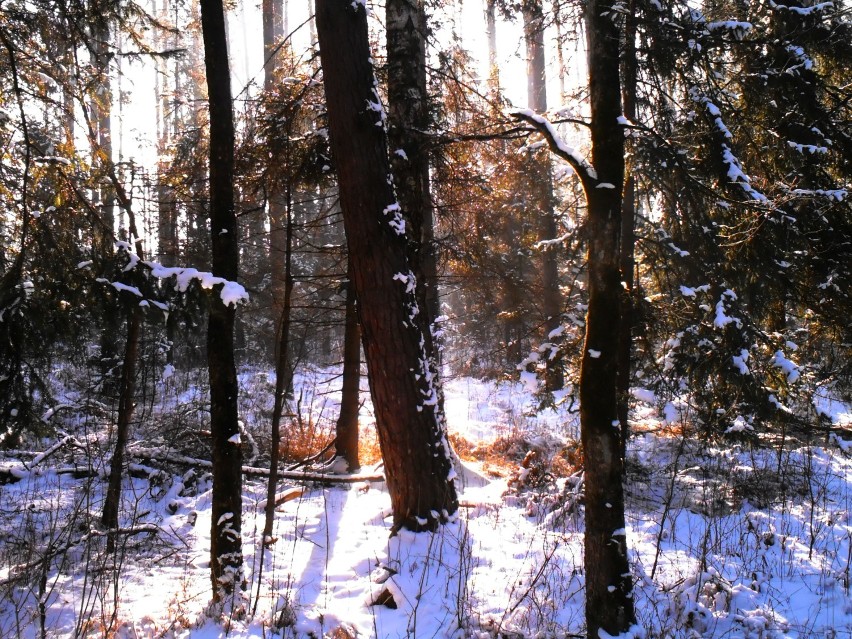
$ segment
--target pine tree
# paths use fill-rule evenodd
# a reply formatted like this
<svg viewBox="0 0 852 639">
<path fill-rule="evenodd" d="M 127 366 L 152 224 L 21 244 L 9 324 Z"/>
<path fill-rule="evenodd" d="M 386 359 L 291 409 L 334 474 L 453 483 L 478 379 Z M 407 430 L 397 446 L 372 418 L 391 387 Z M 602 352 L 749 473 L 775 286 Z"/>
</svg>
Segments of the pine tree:
<svg viewBox="0 0 852 639">
<path fill-rule="evenodd" d="M 424 344 L 427 327 L 416 300 L 416 278 L 410 265 L 406 223 L 394 195 L 384 128 L 385 115 L 377 89 L 369 48 L 365 5 L 337 0 L 317 0 L 316 19 L 327 104 L 331 148 L 338 177 L 343 215 L 376 422 L 393 511 L 394 529 L 431 530 L 453 515 L 458 507 L 443 416 L 438 406 L 438 397 Z"/>
</svg>

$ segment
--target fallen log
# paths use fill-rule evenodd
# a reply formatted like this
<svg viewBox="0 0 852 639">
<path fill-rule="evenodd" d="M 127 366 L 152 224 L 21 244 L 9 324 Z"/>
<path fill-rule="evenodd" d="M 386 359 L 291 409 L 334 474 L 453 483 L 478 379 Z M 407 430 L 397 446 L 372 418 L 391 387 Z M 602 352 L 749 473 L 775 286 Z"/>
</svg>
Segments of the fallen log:
<svg viewBox="0 0 852 639">
<path fill-rule="evenodd" d="M 355 483 L 384 481 L 384 475 L 379 472 L 362 472 L 347 474 L 338 474 L 320 471 L 283 469 L 278 472 L 279 479 L 284 479 L 295 482 L 329 484 L 351 484 Z M 208 460 L 190 457 L 167 449 L 160 448 L 146 449 L 135 447 L 128 451 L 129 456 L 153 462 L 166 463 L 196 467 L 208 469 L 212 468 L 212 462 Z M 250 466 L 242 466 L 243 475 L 262 477 L 269 477 L 270 469 Z"/>
</svg>

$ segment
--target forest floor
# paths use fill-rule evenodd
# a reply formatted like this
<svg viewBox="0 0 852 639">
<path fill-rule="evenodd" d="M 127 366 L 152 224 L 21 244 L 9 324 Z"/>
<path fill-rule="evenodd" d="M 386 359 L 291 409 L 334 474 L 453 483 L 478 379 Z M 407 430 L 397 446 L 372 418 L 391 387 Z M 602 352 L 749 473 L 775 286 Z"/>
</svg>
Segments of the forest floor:
<svg viewBox="0 0 852 639">
<path fill-rule="evenodd" d="M 266 484 L 261 476 L 245 478 L 243 538 L 247 586 L 230 619 L 210 618 L 209 540 L 211 483 L 208 471 L 187 461 L 206 454 L 201 380 L 175 375 L 153 383 L 138 407 L 129 477 L 125 484 L 118 552 L 107 556 L 98 526 L 109 456 L 110 412 L 85 395 L 70 374 L 57 376 L 61 402 L 48 418 L 60 434 L 41 442 L 48 456 L 13 450 L 0 457 L 0 470 L 8 483 L 0 487 L 0 637 L 238 637 L 570 637 L 584 634 L 584 593 L 582 476 L 577 467 L 577 417 L 566 408 L 540 410 L 521 384 L 458 379 L 446 384 L 446 406 L 452 438 L 468 467 L 458 519 L 434 534 L 403 533 L 389 540 L 389 498 L 382 482 L 365 479 L 377 469 L 365 465 L 364 479 L 345 485 L 304 484 L 276 509 L 275 543 L 263 554 L 260 544 Z M 700 442 L 661 420 L 653 406 L 638 400 L 633 415 L 637 432 L 628 449 L 627 527 L 638 620 L 635 635 L 647 637 L 852 638 L 852 464 L 846 442 L 834 436 L 809 445 L 787 442 L 774 448 Z M 327 371 L 310 371 L 298 377 L 287 454 L 296 457 L 327 443 L 337 409 L 339 382 Z M 274 378 L 259 369 L 240 374 L 246 464 L 263 467 Z M 361 411 L 365 460 L 376 453 L 368 400 Z M 824 409 L 835 424 L 850 426 L 850 408 L 834 401 Z M 283 481 L 278 492 L 298 487 Z"/>
</svg>

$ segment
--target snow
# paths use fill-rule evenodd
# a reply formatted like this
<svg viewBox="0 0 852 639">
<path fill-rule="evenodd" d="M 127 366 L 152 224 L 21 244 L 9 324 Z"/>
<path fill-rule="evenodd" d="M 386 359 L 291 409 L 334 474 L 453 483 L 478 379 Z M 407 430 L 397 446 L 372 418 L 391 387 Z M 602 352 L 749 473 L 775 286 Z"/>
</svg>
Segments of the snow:
<svg viewBox="0 0 852 639">
<path fill-rule="evenodd" d="M 156 261 L 142 260 L 136 252 L 132 243 L 123 241 L 115 241 L 115 247 L 125 253 L 128 257 L 128 264 L 123 268 L 123 272 L 128 272 L 137 268 L 140 264 L 150 269 L 152 276 L 161 279 L 175 278 L 176 289 L 180 292 L 185 292 L 193 281 L 197 281 L 203 289 L 210 290 L 217 286 L 222 285 L 219 295 L 222 301 L 226 306 L 233 305 L 249 301 L 249 295 L 243 286 L 238 283 L 216 276 L 209 272 L 203 272 L 191 267 L 166 267 Z M 119 290 L 129 290 L 142 298 L 142 293 L 118 283 L 110 283 Z M 157 301 L 148 300 L 162 310 L 168 312 L 168 305 Z M 100 278 L 98 281 L 107 281 Z"/>
<path fill-rule="evenodd" d="M 781 350 L 777 350 L 774 355 L 772 363 L 781 370 L 785 375 L 788 383 L 793 383 L 798 380 L 800 375 L 797 364 L 786 358 Z"/>
<path fill-rule="evenodd" d="M 739 318 L 733 317 L 727 315 L 726 302 L 732 301 L 737 299 L 735 292 L 729 289 L 722 293 L 719 300 L 716 305 L 715 312 L 714 326 L 718 328 L 723 328 L 732 323 L 739 327 L 743 324 Z"/>
<path fill-rule="evenodd" d="M 388 206 L 383 210 L 383 214 L 390 217 L 388 223 L 397 235 L 401 236 L 405 236 L 406 225 L 400 205 L 395 202 Z"/>
<path fill-rule="evenodd" d="M 33 162 L 41 164 L 57 164 L 65 166 L 71 166 L 71 160 L 67 158 L 62 157 L 53 155 L 43 155 L 41 156 L 37 156 L 33 158 Z"/>
<path fill-rule="evenodd" d="M 742 375 L 749 375 L 750 371 L 747 364 L 749 358 L 749 354 L 747 350 L 742 349 L 739 355 L 732 356 L 732 362 L 736 370 Z"/>
<path fill-rule="evenodd" d="M 165 267 L 155 261 L 142 261 L 145 265 L 149 267 L 153 276 L 160 279 L 167 279 L 174 277 L 177 290 L 184 293 L 192 282 L 197 281 L 203 289 L 210 290 L 217 286 L 221 285 L 220 298 L 225 305 L 236 305 L 240 302 L 249 302 L 249 295 L 243 286 L 238 283 L 216 276 L 209 272 L 205 272 L 189 267 Z"/>
<path fill-rule="evenodd" d="M 141 298 L 143 296 L 141 292 L 137 287 L 124 284 L 120 282 L 110 282 L 111 286 L 113 286 L 117 291 L 122 292 L 128 292 Z"/>
<path fill-rule="evenodd" d="M 641 388 L 635 387 L 631 389 L 631 396 L 638 400 L 646 403 L 652 405 L 656 404 L 657 399 L 655 394 L 652 390 Z"/>
<path fill-rule="evenodd" d="M 548 135 L 561 153 L 570 158 L 573 162 L 572 167 L 576 166 L 581 168 L 591 179 L 597 180 L 598 176 L 595 170 L 587 160 L 582 155 L 569 145 L 565 141 L 553 125 L 543 116 L 530 109 L 516 109 L 508 111 L 508 115 L 517 115 L 531 120 L 544 128 L 548 133 Z"/>
<path fill-rule="evenodd" d="M 777 11 L 788 11 L 802 16 L 806 16 L 818 12 L 827 10 L 834 7 L 834 2 L 826 2 L 818 3 L 805 7 L 792 5 L 778 4 L 772 0 L 770 0 L 769 5 L 771 8 Z"/>
<path fill-rule="evenodd" d="M 825 197 L 831 200 L 835 200 L 839 202 L 843 201 L 848 195 L 847 189 L 827 189 L 829 190 L 821 189 L 793 189 L 792 194 L 800 196 L 816 196 Z"/>
<path fill-rule="evenodd" d="M 828 147 L 824 146 L 798 143 L 793 141 L 788 141 L 787 145 L 791 148 L 802 154 L 806 153 L 813 154 L 828 154 Z"/>
<path fill-rule="evenodd" d="M 739 32 L 739 34 L 744 34 L 751 30 L 753 26 L 750 22 L 731 20 L 726 20 L 724 21 L 716 21 L 708 23 L 705 27 L 711 32 L 719 30 L 723 30 L 735 32 Z"/>
<path fill-rule="evenodd" d="M 745 420 L 741 415 L 737 415 L 734 420 L 731 426 L 727 428 L 725 432 L 729 434 L 732 433 L 742 432 L 753 431 L 752 425 Z"/>
<path fill-rule="evenodd" d="M 248 611 L 257 603 L 257 612 L 223 622 L 209 618 L 209 539 L 211 520 L 209 475 L 170 475 L 156 488 L 147 478 L 127 478 L 121 526 L 141 531 L 123 538 L 121 578 L 114 582 L 110 558 L 102 553 L 102 537 L 86 518 L 99 512 L 103 478 L 75 479 L 47 466 L 48 445 L 38 464 L 7 453 L 0 466 L 21 480 L 4 486 L 0 496 L 0 532 L 5 543 L 0 569 L 0 636 L 39 637 L 38 600 L 44 603 L 46 636 L 81 636 L 80 625 L 89 621 L 97 636 L 205 639 L 216 637 L 426 637 L 560 637 L 584 634 L 583 507 L 578 505 L 583 475 L 556 478 L 554 486 L 541 492 L 511 490 L 507 477 L 492 477 L 462 490 L 460 516 L 434 533 L 390 533 L 390 500 L 383 482 L 362 482 L 348 488 L 305 485 L 302 495 L 278 507 L 268 552 L 261 557 L 265 483 L 246 478 L 243 529 Z M 631 417 L 643 423 L 628 447 L 627 523 L 610 534 L 628 537 L 638 624 L 622 637 L 762 637 L 768 639 L 848 636 L 852 631 L 852 600 L 845 582 L 852 543 L 852 515 L 849 511 L 852 465 L 849 443 L 835 435 L 830 446 L 765 450 L 723 446 L 661 433 L 651 407 L 635 407 Z M 576 415 L 565 411 L 535 411 L 536 401 L 519 384 L 460 378 L 446 384 L 446 407 L 451 430 L 480 445 L 501 437 L 570 444 L 576 436 Z M 339 393 L 330 373 L 302 371 L 295 384 L 307 417 L 331 419 Z M 46 591 L 39 592 L 40 564 L 28 576 L 21 559 L 76 541 L 49 566 Z M 240 372 L 240 385 L 254 403 L 275 377 L 261 370 Z M 819 401 L 832 420 L 849 419 L 850 408 L 824 388 Z M 96 440 L 62 439 L 51 457 L 93 446 Z M 665 405 L 672 422 L 686 419 L 688 400 L 675 398 Z M 174 404 L 184 406 L 196 391 L 174 380 Z M 731 433 L 750 431 L 749 418 L 731 411 L 729 419 Z M 630 394 L 643 402 L 658 403 L 653 390 L 634 387 Z M 264 427 L 261 409 L 245 426 L 248 432 Z M 371 426 L 370 400 L 361 409 L 362 427 Z M 391 596 L 397 608 L 370 604 Z M 225 513 L 217 523 L 228 525 L 234 513 Z"/>
</svg>

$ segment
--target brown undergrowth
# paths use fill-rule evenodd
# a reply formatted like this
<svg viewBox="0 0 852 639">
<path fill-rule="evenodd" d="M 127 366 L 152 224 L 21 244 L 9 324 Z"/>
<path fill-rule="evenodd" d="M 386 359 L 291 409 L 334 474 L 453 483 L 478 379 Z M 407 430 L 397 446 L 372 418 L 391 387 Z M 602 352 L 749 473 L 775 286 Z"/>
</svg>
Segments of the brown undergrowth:
<svg viewBox="0 0 852 639">
<path fill-rule="evenodd" d="M 477 462 L 484 473 L 497 477 L 511 477 L 517 474 L 520 467 L 530 471 L 526 476 L 531 474 L 550 477 L 565 477 L 571 475 L 582 467 L 582 452 L 579 442 L 571 442 L 564 444 L 555 440 L 543 441 L 536 441 L 518 433 L 499 437 L 490 442 L 473 443 L 460 435 L 452 433 L 449 437 L 452 446 L 463 461 Z"/>
</svg>

